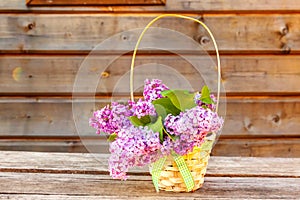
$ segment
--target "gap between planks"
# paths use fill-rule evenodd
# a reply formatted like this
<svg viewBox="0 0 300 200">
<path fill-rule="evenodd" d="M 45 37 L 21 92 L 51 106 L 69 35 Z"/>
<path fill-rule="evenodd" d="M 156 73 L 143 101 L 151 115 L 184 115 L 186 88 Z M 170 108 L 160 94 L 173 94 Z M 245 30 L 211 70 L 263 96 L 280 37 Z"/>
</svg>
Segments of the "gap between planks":
<svg viewBox="0 0 300 200">
<path fill-rule="evenodd" d="M 2 168 L 4 169 L 0 169 L 0 172 L 24 173 L 37 173 L 42 174 L 40 173 L 49 174 L 78 174 L 97 175 L 109 175 L 109 172 L 105 171 L 86 171 L 66 170 L 54 170 L 34 169 L 14 169 Z M 209 177 L 237 177 L 249 177 L 255 178 L 253 177 L 268 178 L 300 178 L 300 176 L 290 175 L 285 175 L 267 174 L 214 174 L 208 173 L 204 176 Z M 152 175 L 148 172 L 139 172 L 141 173 L 135 172 L 128 172 L 127 174 L 130 176 L 150 176 Z M 104 180 L 110 180 L 112 179 L 108 177 L 107 179 L 101 179 Z"/>
<path fill-rule="evenodd" d="M 125 182 L 117 180 L 107 180 L 108 176 L 104 175 L 65 174 L 53 174 L 11 173 L 0 173 L 0 193 L 11 194 L 52 194 L 85 195 L 112 196 L 116 196 L 115 188 L 119 188 L 117 195 L 123 197 L 139 196 L 146 197 L 186 197 L 186 193 L 173 193 L 163 192 L 156 194 L 150 177 L 133 176 Z M 291 199 L 299 196 L 300 192 L 299 186 L 300 182 L 300 178 L 277 178 L 245 177 L 206 177 L 205 183 L 201 189 L 189 194 L 189 197 L 194 197 L 208 196 L 212 197 L 217 196 L 247 198 L 251 197 L 278 198 L 279 196 Z"/>
<path fill-rule="evenodd" d="M 291 0 L 287 0 L 282 2 L 272 1 L 264 1 L 254 0 L 250 1 L 236 0 L 234 4 L 229 0 L 224 0 L 221 2 L 217 0 L 209 1 L 190 1 L 186 2 L 186 0 L 167 0 L 165 6 L 58 6 L 52 7 L 54 6 L 27 7 L 25 4 L 25 0 L 12 0 L 4 2 L 6 1 L 0 3 L 1 12 L 10 12 L 17 13 L 15 12 L 24 13 L 28 12 L 39 13 L 78 13 L 108 13 L 159 13 L 163 12 L 164 13 L 168 12 L 177 13 L 199 13 L 200 10 L 202 14 L 203 13 L 255 13 L 259 12 L 270 13 L 298 13 L 300 6 L 297 1 Z"/>
<path fill-rule="evenodd" d="M 30 152 L 0 151 L 0 157 L 1 161 L 0 172 L 38 173 L 71 174 L 89 174 L 108 175 L 108 162 L 109 154 L 65 153 L 52 153 Z M 212 156 L 209 161 L 207 176 L 210 177 L 271 177 L 294 178 L 300 178 L 300 158 L 269 158 L 247 157 L 228 157 Z M 136 176 L 150 175 L 147 167 L 138 167 L 131 170 L 129 174 Z"/>
<path fill-rule="evenodd" d="M 45 96 L 41 96 L 37 95 L 31 96 L 19 96 L 21 95 L 13 96 L 9 96 L 1 95 L 0 99 L 0 103 L 89 103 L 93 102 L 98 103 L 110 103 L 111 99 L 111 96 L 100 96 L 89 94 L 78 95 L 78 97 L 76 93 L 73 97 L 70 95 L 63 96 L 57 95 L 51 96 L 48 94 Z M 226 93 L 226 103 L 240 103 L 244 102 L 251 103 L 266 103 L 287 102 L 300 102 L 300 94 L 298 95 L 292 94 L 294 95 L 266 95 L 262 96 L 258 95 L 254 95 L 244 96 L 240 93 L 236 96 L 228 96 Z M 122 98 L 127 97 L 129 98 L 129 95 L 121 95 L 116 97 Z M 143 96 L 138 95 L 134 98 L 139 98 Z"/>
</svg>

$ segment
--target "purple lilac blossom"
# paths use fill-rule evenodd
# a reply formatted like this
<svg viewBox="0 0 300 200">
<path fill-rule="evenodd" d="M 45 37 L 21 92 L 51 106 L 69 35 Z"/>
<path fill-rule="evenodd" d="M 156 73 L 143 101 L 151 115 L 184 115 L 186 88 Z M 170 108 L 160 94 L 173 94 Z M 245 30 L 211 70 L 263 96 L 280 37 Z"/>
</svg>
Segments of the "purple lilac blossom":
<svg viewBox="0 0 300 200">
<path fill-rule="evenodd" d="M 164 126 L 166 130 L 171 137 L 165 136 L 161 145 L 160 141 L 159 134 L 154 132 L 147 127 L 136 127 L 132 125 L 129 119 L 130 116 L 136 116 L 139 118 L 149 115 L 156 115 L 155 108 L 151 102 L 162 97 L 161 92 L 170 89 L 163 84 L 161 80 L 156 79 L 150 80 L 145 80 L 145 86 L 143 95 L 145 100 L 140 99 L 136 102 L 129 101 L 127 106 L 114 102 L 95 112 L 93 116 L 90 120 L 90 125 L 96 129 L 98 134 L 102 132 L 109 134 L 117 133 L 117 137 L 114 141 L 110 143 L 110 149 L 111 155 L 109 159 L 109 168 L 110 174 L 113 178 L 118 179 L 126 180 L 129 168 L 136 166 L 143 166 L 157 161 L 162 156 L 168 155 L 173 151 L 180 155 L 184 155 L 192 151 L 195 146 L 200 146 L 204 141 L 205 136 L 209 133 L 219 131 L 223 124 L 223 119 L 214 112 L 215 108 L 215 104 L 208 105 L 200 101 L 201 94 L 196 94 L 194 100 L 198 106 L 191 109 L 186 110 L 175 116 L 168 114 L 164 121 Z M 216 102 L 215 96 L 210 95 L 214 102 Z M 204 104 L 207 108 L 203 109 Z"/>
<path fill-rule="evenodd" d="M 138 116 L 136 117 L 140 118 L 147 115 L 155 116 L 156 115 L 156 111 L 154 106 L 151 102 L 140 99 L 135 103 L 136 102 L 130 102 L 130 105 L 133 117 L 134 116 Z"/>
<path fill-rule="evenodd" d="M 172 139 L 168 136 L 165 136 L 164 141 L 163 139 L 163 143 L 161 149 L 161 153 L 165 156 L 166 156 L 170 155 L 173 148 L 174 141 L 173 143 Z"/>
<path fill-rule="evenodd" d="M 165 85 L 163 84 L 161 80 L 157 79 L 152 79 L 151 81 L 148 79 L 147 78 L 144 82 L 144 90 L 143 95 L 145 100 L 150 102 L 157 99 L 162 98 L 161 91 L 168 90 L 170 89 Z"/>
<path fill-rule="evenodd" d="M 179 115 L 175 116 L 174 116 L 170 114 L 168 114 L 165 119 L 164 121 L 164 125 L 166 129 L 167 132 L 172 133 L 175 135 L 179 135 L 180 134 L 177 130 L 176 132 L 177 128 L 177 122 L 180 118 L 180 116 Z"/>
<path fill-rule="evenodd" d="M 110 149 L 111 155 L 109 159 L 109 167 L 110 175 L 115 179 L 119 179 L 126 180 L 127 178 L 126 172 L 128 172 L 129 168 L 136 166 L 143 166 L 149 164 L 158 160 L 161 156 L 160 150 L 161 146 L 159 138 L 159 134 L 154 132 L 146 127 L 138 127 L 130 126 L 125 129 L 121 129 L 116 140 L 110 143 Z"/>
<path fill-rule="evenodd" d="M 128 106 L 123 105 L 116 102 L 112 102 L 111 106 L 108 105 L 99 110 L 95 111 L 92 118 L 90 118 L 89 122 L 90 126 L 91 126 L 96 129 L 96 133 L 99 134 L 102 132 L 109 134 L 118 133 L 121 129 L 130 125 L 131 124 L 128 118 L 131 114 L 128 108 Z"/>
<path fill-rule="evenodd" d="M 210 94 L 210 97 L 214 103 L 212 104 L 208 104 L 204 103 L 200 100 L 201 96 L 201 94 L 200 93 L 196 93 L 194 97 L 194 100 L 197 105 L 203 107 L 201 106 L 205 106 L 214 111 L 215 111 L 216 107 L 216 101 L 217 103 L 216 97 L 212 94 Z"/>
<path fill-rule="evenodd" d="M 196 146 L 200 146 L 204 141 L 206 135 L 211 132 L 215 132 L 221 129 L 223 123 L 223 119 L 221 118 L 214 112 L 209 109 L 202 108 L 202 107 L 197 106 L 193 108 L 185 111 L 186 112 L 181 112 L 178 120 L 178 116 L 174 116 L 169 114 L 166 118 L 164 124 L 169 134 L 173 136 L 178 136 L 173 140 L 167 139 L 163 142 L 163 146 L 162 151 L 164 154 L 169 152 L 173 150 L 180 155 L 184 155 L 191 151 Z"/>
</svg>

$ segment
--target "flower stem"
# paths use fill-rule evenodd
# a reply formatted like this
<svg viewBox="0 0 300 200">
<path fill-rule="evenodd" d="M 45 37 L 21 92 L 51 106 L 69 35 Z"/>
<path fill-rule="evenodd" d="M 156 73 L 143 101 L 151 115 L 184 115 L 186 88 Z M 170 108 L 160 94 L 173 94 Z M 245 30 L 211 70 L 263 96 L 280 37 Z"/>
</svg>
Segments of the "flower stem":
<svg viewBox="0 0 300 200">
<path fill-rule="evenodd" d="M 171 136 L 166 130 L 163 126 L 163 131 L 166 133 L 169 138 L 171 138 L 172 141 L 174 141 L 174 140 Z"/>
</svg>

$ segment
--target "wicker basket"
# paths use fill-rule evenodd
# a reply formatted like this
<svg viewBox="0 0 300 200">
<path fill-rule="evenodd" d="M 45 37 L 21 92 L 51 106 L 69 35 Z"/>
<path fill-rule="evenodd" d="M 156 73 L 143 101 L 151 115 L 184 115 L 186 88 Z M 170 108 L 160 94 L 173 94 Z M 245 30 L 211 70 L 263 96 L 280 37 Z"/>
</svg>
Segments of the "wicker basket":
<svg viewBox="0 0 300 200">
<path fill-rule="evenodd" d="M 200 188 L 203 184 L 210 153 L 216 137 L 216 133 L 211 133 L 210 136 L 205 138 L 205 142 L 199 147 L 195 147 L 192 152 L 186 155 L 182 156 L 186 164 L 188 169 L 191 173 L 192 178 L 194 183 L 193 189 L 188 190 L 181 173 L 175 161 L 174 162 L 174 157 L 170 155 L 165 161 L 160 172 L 158 180 L 158 188 L 156 188 L 157 191 L 161 190 L 177 192 L 185 192 L 194 191 Z M 137 51 L 142 38 L 146 31 L 153 23 L 162 18 L 167 17 L 174 17 L 186 19 L 196 22 L 202 26 L 209 34 L 215 47 L 217 60 L 218 80 L 218 88 L 216 108 L 216 112 L 218 112 L 218 108 L 220 95 L 221 75 L 221 71 L 219 54 L 217 45 L 213 35 L 208 27 L 202 22 L 196 19 L 186 16 L 175 14 L 164 14 L 157 17 L 150 22 L 144 29 L 140 35 L 137 42 L 133 52 L 132 60 L 131 64 L 130 81 L 130 90 L 131 100 L 134 101 L 133 90 L 133 75 L 134 63 Z M 150 164 L 150 174 L 152 170 L 152 166 Z"/>
<path fill-rule="evenodd" d="M 204 177 L 206 173 L 207 166 L 210 155 L 211 149 L 211 145 L 213 141 L 209 140 L 206 140 L 201 147 L 195 147 L 193 152 L 187 154 L 183 156 L 184 159 L 192 175 L 195 185 L 192 191 L 194 191 L 202 187 L 204 181 Z M 172 156 L 168 156 L 168 157 L 162 169 L 159 180 L 159 190 L 178 192 L 188 192 L 186 186 L 179 170 Z M 151 172 L 151 166 L 150 168 L 150 174 Z"/>
</svg>

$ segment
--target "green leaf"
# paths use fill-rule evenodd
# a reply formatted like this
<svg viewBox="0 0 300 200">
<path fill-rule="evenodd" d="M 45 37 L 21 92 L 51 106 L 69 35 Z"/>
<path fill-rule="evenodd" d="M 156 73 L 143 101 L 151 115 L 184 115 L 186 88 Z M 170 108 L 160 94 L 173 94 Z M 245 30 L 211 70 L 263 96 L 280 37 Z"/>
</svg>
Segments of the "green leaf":
<svg viewBox="0 0 300 200">
<path fill-rule="evenodd" d="M 163 117 L 159 116 L 156 121 L 156 122 L 148 124 L 149 125 L 145 125 L 155 132 L 157 132 L 161 131 L 163 127 L 162 118 Z"/>
<path fill-rule="evenodd" d="M 114 133 L 110 135 L 109 136 L 107 140 L 107 141 L 111 142 L 115 141 L 116 137 L 117 139 L 117 135 L 118 134 Z"/>
<path fill-rule="evenodd" d="M 196 105 L 194 101 L 194 93 L 190 93 L 189 91 L 185 90 L 167 90 L 167 91 L 160 92 L 163 96 L 169 98 L 174 106 L 178 109 L 182 111 L 184 111 L 187 109 L 189 109 L 195 107 Z"/>
<path fill-rule="evenodd" d="M 208 87 L 208 86 L 205 85 L 205 87 L 204 85 L 201 91 L 201 95 L 200 99 L 203 103 L 208 104 L 212 104 L 214 103 L 210 96 L 210 91 Z"/>
<path fill-rule="evenodd" d="M 206 85 L 202 87 L 201 94 L 202 97 L 206 97 L 205 98 L 210 96 L 210 91 L 208 87 L 208 85 L 207 87 Z"/>
<path fill-rule="evenodd" d="M 157 132 L 159 133 L 159 137 L 161 142 L 163 141 L 163 127 L 162 118 L 163 117 L 159 116 L 156 121 L 156 122 L 149 124 L 146 126 L 148 127 L 152 130 L 154 131 L 152 132 Z"/>
<path fill-rule="evenodd" d="M 154 106 L 157 114 L 159 114 L 157 115 L 163 118 L 161 119 L 165 119 L 168 114 L 169 114 L 165 108 L 161 105 L 160 104 L 155 104 Z"/>
<path fill-rule="evenodd" d="M 203 150 L 210 151 L 211 150 L 214 143 L 214 141 L 209 140 L 205 141 L 201 146 L 202 151 Z"/>
<path fill-rule="evenodd" d="M 175 116 L 179 114 L 180 112 L 180 110 L 176 108 L 173 104 L 170 99 L 166 98 L 159 98 L 161 99 L 154 100 L 152 103 L 154 106 L 158 115 L 162 117 L 162 119 L 166 119 L 164 118 L 169 114 L 175 115 Z"/>
<path fill-rule="evenodd" d="M 146 116 L 139 118 L 137 116 L 133 116 L 129 117 L 129 119 L 133 125 L 137 127 L 140 126 L 144 126 L 149 123 L 151 122 L 150 116 L 146 115 L 148 116 Z"/>
</svg>

